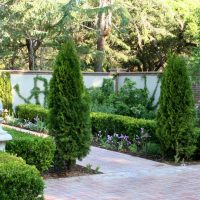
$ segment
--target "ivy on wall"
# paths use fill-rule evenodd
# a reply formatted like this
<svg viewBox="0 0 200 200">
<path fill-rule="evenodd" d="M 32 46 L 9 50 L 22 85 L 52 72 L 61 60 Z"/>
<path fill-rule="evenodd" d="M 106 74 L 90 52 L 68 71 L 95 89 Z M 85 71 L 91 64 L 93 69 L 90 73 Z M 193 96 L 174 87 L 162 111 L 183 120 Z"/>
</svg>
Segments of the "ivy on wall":
<svg viewBox="0 0 200 200">
<path fill-rule="evenodd" d="M 24 102 L 25 103 L 30 104 L 32 99 L 34 99 L 36 104 L 41 105 L 41 103 L 39 99 L 40 94 L 43 94 L 44 96 L 44 101 L 43 106 L 46 107 L 47 107 L 47 101 L 49 89 L 49 84 L 47 79 L 43 77 L 39 76 L 35 76 L 37 77 L 34 77 L 34 86 L 31 90 L 30 92 L 30 96 L 26 98 L 20 93 L 20 89 L 19 84 L 16 84 L 14 87 L 15 90 L 17 94 Z M 154 90 L 150 98 L 149 99 L 148 105 L 147 105 L 150 110 L 155 110 L 157 107 L 158 105 L 158 101 L 155 105 L 154 102 L 156 93 L 161 79 L 161 75 L 158 75 L 158 77 L 156 85 Z M 145 75 L 142 77 L 144 80 L 144 90 L 145 88 L 148 92 L 147 81 L 147 75 Z M 43 89 L 42 91 L 38 85 L 39 81 L 41 81 L 43 82 L 43 86 L 44 90 Z M 118 74 L 114 74 L 113 77 L 114 81 L 117 78 Z M 115 92 L 117 92 L 116 90 Z"/>
<path fill-rule="evenodd" d="M 15 90 L 17 94 L 25 103 L 30 104 L 32 99 L 34 99 L 36 104 L 41 105 L 41 103 L 39 99 L 39 97 L 42 93 L 44 96 L 44 101 L 43 106 L 46 107 L 47 107 L 47 101 L 49 89 L 49 84 L 46 78 L 40 76 L 36 76 L 35 78 L 34 76 L 34 85 L 30 92 L 30 96 L 26 98 L 21 95 L 20 90 L 19 84 L 16 84 L 14 87 Z M 40 81 L 43 82 L 43 86 L 44 90 L 41 90 L 39 86 L 38 85 L 38 84 Z"/>
<path fill-rule="evenodd" d="M 3 109 L 7 109 L 10 112 L 12 112 L 12 88 L 10 78 L 10 74 L 7 72 L 1 72 L 0 75 L 0 100 L 2 103 Z"/>
<path fill-rule="evenodd" d="M 159 101 L 154 105 L 155 96 L 160 82 L 161 80 L 161 75 L 158 75 L 157 78 L 157 82 L 153 92 L 149 99 L 149 101 L 147 105 L 148 109 L 153 110 L 154 110 L 158 107 Z M 147 82 L 147 76 L 145 75 L 143 76 L 144 82 L 144 88 L 147 92 L 148 91 Z"/>
</svg>

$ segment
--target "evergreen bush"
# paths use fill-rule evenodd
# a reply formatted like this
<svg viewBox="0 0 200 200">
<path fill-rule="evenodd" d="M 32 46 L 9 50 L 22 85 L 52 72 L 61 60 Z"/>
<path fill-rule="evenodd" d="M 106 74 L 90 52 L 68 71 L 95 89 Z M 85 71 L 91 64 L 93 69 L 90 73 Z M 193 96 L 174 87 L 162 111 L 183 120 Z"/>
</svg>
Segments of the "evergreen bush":
<svg viewBox="0 0 200 200">
<path fill-rule="evenodd" d="M 188 73 L 185 60 L 181 56 L 171 55 L 168 59 L 167 66 L 164 72 L 162 79 L 161 89 L 161 93 L 159 101 L 159 108 L 157 114 L 157 135 L 161 143 L 161 147 L 164 155 L 170 157 L 174 156 L 175 160 L 184 159 L 184 158 L 188 159 L 195 151 L 195 145 L 196 139 L 195 135 L 194 130 L 196 119 L 195 111 L 190 79 Z"/>
<path fill-rule="evenodd" d="M 54 156 L 55 150 L 55 144 L 53 138 L 49 137 L 45 138 L 18 131 L 17 131 L 13 129 L 3 128 L 5 129 L 12 135 L 13 139 L 6 144 L 6 151 L 21 157 L 25 160 L 27 164 L 31 165 L 35 165 L 37 169 L 41 172 L 43 172 L 47 170 L 51 167 Z"/>
<path fill-rule="evenodd" d="M 69 168 L 75 163 L 76 159 L 81 159 L 87 155 L 89 151 L 92 137 L 91 130 L 89 105 L 89 101 L 88 96 L 85 89 L 83 85 L 83 79 L 80 70 L 80 62 L 75 49 L 74 45 L 72 41 L 68 41 L 65 45 L 63 45 L 57 57 L 56 62 L 56 66 L 53 73 L 53 76 L 50 82 L 49 107 L 49 133 L 55 138 L 55 142 L 57 147 L 55 158 L 55 166 L 59 169 L 67 167 Z"/>
<path fill-rule="evenodd" d="M 34 122 L 36 117 L 37 117 L 42 121 L 47 121 L 48 117 L 48 110 L 45 108 L 39 105 L 33 104 L 19 104 L 21 105 L 17 105 L 15 109 L 15 114 L 17 118 L 29 120 L 32 122 Z"/>
<path fill-rule="evenodd" d="M 115 133 L 124 134 L 128 136 L 131 140 L 135 140 L 136 135 L 140 135 L 141 131 L 141 128 L 144 128 L 145 132 L 146 132 L 151 136 L 150 139 L 153 143 L 158 141 L 156 137 L 155 136 L 156 125 L 155 120 L 150 120 L 133 118 L 128 116 L 124 116 L 106 113 L 102 113 L 98 112 L 96 113 L 92 112 L 91 115 L 92 131 L 94 135 L 101 131 L 103 135 L 105 134 L 109 134 L 111 135 Z"/>
<path fill-rule="evenodd" d="M 28 165 L 23 159 L 9 154 L 4 152 L 0 152 L 0 199 L 3 200 L 41 200 L 45 199 L 43 197 L 44 183 L 43 179 L 40 175 L 39 171 L 33 166 Z"/>
</svg>

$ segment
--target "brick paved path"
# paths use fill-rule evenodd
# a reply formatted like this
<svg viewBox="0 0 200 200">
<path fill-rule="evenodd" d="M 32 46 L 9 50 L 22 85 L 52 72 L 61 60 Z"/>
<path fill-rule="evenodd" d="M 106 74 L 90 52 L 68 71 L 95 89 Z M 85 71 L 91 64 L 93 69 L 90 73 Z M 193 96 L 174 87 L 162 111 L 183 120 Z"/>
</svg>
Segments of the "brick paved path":
<svg viewBox="0 0 200 200">
<path fill-rule="evenodd" d="M 91 152 L 80 164 L 84 166 L 87 164 L 92 164 L 93 168 L 100 165 L 100 170 L 105 174 L 93 175 L 89 176 L 46 180 L 45 199 L 48 200 L 200 200 L 200 165 L 190 166 L 179 166 L 181 167 L 171 166 L 144 159 L 110 151 L 94 147 L 92 147 Z"/>
</svg>

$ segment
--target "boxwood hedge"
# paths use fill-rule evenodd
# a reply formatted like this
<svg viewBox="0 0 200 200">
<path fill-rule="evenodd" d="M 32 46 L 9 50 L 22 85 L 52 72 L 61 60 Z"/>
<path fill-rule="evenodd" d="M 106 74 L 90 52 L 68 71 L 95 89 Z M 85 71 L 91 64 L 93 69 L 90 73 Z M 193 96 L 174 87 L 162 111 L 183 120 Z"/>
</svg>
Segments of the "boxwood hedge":
<svg viewBox="0 0 200 200">
<path fill-rule="evenodd" d="M 53 138 L 51 137 L 44 138 L 29 134 L 20 132 L 12 129 L 5 129 L 13 136 L 13 140 L 8 142 L 6 146 L 6 151 L 21 157 L 25 160 L 26 160 L 27 164 L 34 165 L 35 165 L 37 169 L 41 172 L 42 172 L 48 169 L 51 165 L 54 157 L 55 149 L 55 144 Z"/>
<path fill-rule="evenodd" d="M 103 113 L 97 112 L 99 113 L 91 113 L 90 116 L 91 116 L 92 130 L 93 134 L 97 133 L 99 131 L 106 132 L 110 134 L 112 134 L 116 132 L 119 133 L 128 135 L 129 137 L 133 139 L 134 138 L 136 134 L 140 134 L 141 128 L 144 128 L 146 132 L 148 132 L 151 137 L 151 141 L 157 142 L 156 135 L 155 137 L 156 122 L 153 120 L 139 119 L 126 116 L 119 115 L 113 114 Z M 18 116 L 24 119 L 33 119 L 37 116 L 42 119 L 47 120 L 48 114 L 48 110 L 38 105 L 26 104 L 24 105 L 18 105 L 16 111 Z"/>
<path fill-rule="evenodd" d="M 27 165 L 23 159 L 9 154 L 4 152 L 0 152 L 0 199 L 3 200 L 40 200 L 44 199 L 43 196 L 44 183 L 42 178 L 40 175 L 39 171 L 33 166 Z"/>
</svg>

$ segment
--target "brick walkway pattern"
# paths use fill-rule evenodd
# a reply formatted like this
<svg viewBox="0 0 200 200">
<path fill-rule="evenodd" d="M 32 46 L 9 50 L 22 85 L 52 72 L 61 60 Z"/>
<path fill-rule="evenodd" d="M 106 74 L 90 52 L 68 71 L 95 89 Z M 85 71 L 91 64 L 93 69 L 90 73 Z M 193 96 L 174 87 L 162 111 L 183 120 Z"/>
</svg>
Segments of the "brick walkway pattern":
<svg viewBox="0 0 200 200">
<path fill-rule="evenodd" d="M 53 179 L 46 180 L 45 200 L 200 200 L 200 165 L 188 166 L 172 166 L 144 159 L 123 154 L 98 148 L 92 147 L 89 155 L 82 161 L 77 163 L 83 166 L 91 164 L 93 168 L 100 167 L 100 169 L 104 174 L 86 176 L 69 178 Z"/>
</svg>

